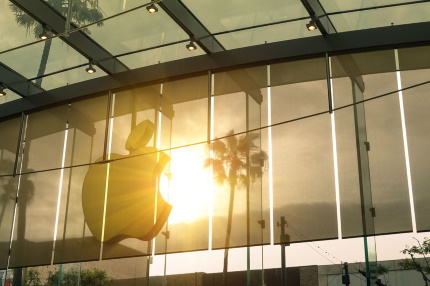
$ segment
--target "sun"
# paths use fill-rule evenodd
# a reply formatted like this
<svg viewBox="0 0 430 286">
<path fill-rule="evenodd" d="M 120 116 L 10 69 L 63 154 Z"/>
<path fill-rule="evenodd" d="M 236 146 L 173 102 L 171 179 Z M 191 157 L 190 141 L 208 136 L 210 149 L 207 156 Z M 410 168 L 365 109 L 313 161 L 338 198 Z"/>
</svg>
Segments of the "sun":
<svg viewBox="0 0 430 286">
<path fill-rule="evenodd" d="M 203 146 L 197 146 L 201 148 L 183 148 L 172 150 L 170 155 L 171 159 L 170 166 L 166 167 L 160 180 L 160 191 L 163 198 L 173 206 L 169 219 L 169 224 L 194 221 L 208 216 L 212 196 L 213 184 L 209 174 L 209 169 L 204 169 L 203 164 L 208 154 Z"/>
</svg>

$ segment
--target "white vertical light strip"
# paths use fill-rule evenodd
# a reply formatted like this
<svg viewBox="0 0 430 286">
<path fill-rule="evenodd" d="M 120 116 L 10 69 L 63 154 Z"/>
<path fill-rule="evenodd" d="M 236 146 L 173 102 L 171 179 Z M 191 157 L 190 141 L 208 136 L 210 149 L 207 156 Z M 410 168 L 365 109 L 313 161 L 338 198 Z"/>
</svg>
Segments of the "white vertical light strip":
<svg viewBox="0 0 430 286">
<path fill-rule="evenodd" d="M 268 164 L 269 186 L 269 197 L 270 219 L 270 244 L 274 246 L 274 213 L 273 192 L 273 164 L 272 157 L 273 159 L 272 144 L 272 131 L 271 127 L 272 123 L 271 118 L 271 96 L 270 69 L 270 65 L 267 65 L 267 73 L 268 95 L 268 119 L 267 117 L 268 123 Z"/>
<path fill-rule="evenodd" d="M 342 239 L 342 227 L 341 222 L 340 199 L 339 176 L 338 163 L 336 134 L 335 115 L 334 110 L 330 115 L 331 119 L 332 141 L 333 154 L 334 174 L 335 191 L 336 201 L 337 224 L 338 226 L 338 239 Z M 330 86 L 331 100 L 332 106 L 334 109 L 334 100 L 333 85 L 331 67 L 331 59 L 329 56 L 329 62 L 328 60 L 330 74 L 329 74 Z"/>
<path fill-rule="evenodd" d="M 103 213 L 102 232 L 101 239 L 102 237 L 102 242 L 100 254 L 100 260 L 102 260 L 103 247 L 104 235 L 106 219 L 107 199 L 108 195 L 109 183 L 110 167 L 110 163 L 107 163 L 106 177 L 105 184 L 105 193 L 104 200 Z M 115 93 L 112 94 L 111 107 L 111 111 L 109 115 L 109 125 L 108 144 L 106 152 L 106 159 L 110 161 L 111 155 L 110 157 L 112 145 L 112 135 L 114 122 L 113 113 L 114 115 L 115 99 Z"/>
<path fill-rule="evenodd" d="M 158 108 L 157 119 L 157 130 L 155 146 L 157 150 L 160 150 L 161 133 L 162 119 L 162 105 L 163 97 L 162 99 L 163 91 L 163 84 L 161 84 L 160 87 L 160 96 L 161 94 L 160 104 Z M 157 211 L 158 199 L 160 178 L 157 178 L 157 182 L 156 189 L 154 205 L 154 216 L 153 220 L 155 224 L 157 220 Z M 151 256 L 154 257 L 155 255 L 156 241 L 156 237 L 154 237 L 152 241 L 152 245 Z M 160 153 L 158 151 L 157 153 L 157 162 L 159 161 L 159 157 Z"/>
<path fill-rule="evenodd" d="M 210 180 L 209 189 L 209 234 L 208 249 L 212 251 L 213 243 L 212 239 L 213 231 L 213 212 L 214 196 L 213 173 L 213 168 L 214 167 L 210 166 L 209 171 Z M 210 138 L 211 144 L 213 143 L 214 135 L 214 74 L 211 74 L 212 79 L 211 80 L 211 93 L 210 102 L 211 106 L 210 113 Z M 214 155 L 211 147 L 209 153 L 210 158 L 213 158 Z"/>
<path fill-rule="evenodd" d="M 411 212 L 411 216 L 413 232 L 416 233 L 417 231 L 414 203 L 413 191 L 412 184 L 410 166 L 410 162 L 408 149 L 408 142 L 406 129 L 404 109 L 403 98 L 401 79 L 401 73 L 400 75 L 399 65 L 398 50 L 396 49 L 394 50 L 395 54 L 396 68 L 397 81 L 399 93 L 399 102 L 401 119 L 402 129 L 404 148 L 406 168 L 409 196 Z"/>
<path fill-rule="evenodd" d="M 69 121 L 68 123 L 69 118 L 67 118 L 64 139 L 62 158 L 61 164 L 60 177 L 59 188 L 58 193 L 57 204 L 56 215 L 54 231 L 53 238 L 53 249 L 51 259 L 51 265 L 53 265 L 55 252 L 56 244 L 56 239 L 58 228 L 58 226 L 60 211 L 62 193 L 64 174 L 65 161 L 66 153 L 67 143 L 69 128 Z M 68 106 L 68 113 L 70 110 L 70 106 Z"/>
</svg>

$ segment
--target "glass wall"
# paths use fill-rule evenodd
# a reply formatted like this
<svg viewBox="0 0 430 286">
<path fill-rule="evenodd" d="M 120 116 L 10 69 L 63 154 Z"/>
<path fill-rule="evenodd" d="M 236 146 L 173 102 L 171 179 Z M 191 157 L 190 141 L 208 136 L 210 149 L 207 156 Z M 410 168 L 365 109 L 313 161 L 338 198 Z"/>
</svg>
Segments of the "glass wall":
<svg viewBox="0 0 430 286">
<path fill-rule="evenodd" d="M 284 274 L 269 269 L 279 267 L 284 259 L 289 267 L 299 267 L 286 272 L 287 280 L 297 281 L 317 271 L 326 271 L 328 281 L 338 281 L 338 272 L 346 271 L 341 262 L 363 262 L 355 265 L 357 284 L 378 279 L 376 256 L 387 252 L 385 243 L 396 243 L 396 253 L 402 250 L 396 238 L 388 239 L 394 233 L 429 231 L 427 146 L 430 141 L 427 112 L 430 71 L 429 47 L 398 49 L 285 62 L 211 73 L 116 91 L 33 112 L 0 122 L 0 268 L 4 278 L 31 273 L 26 267 L 49 265 L 49 271 L 58 275 L 96 268 L 104 271 L 120 283 L 148 283 L 148 275 L 178 274 L 173 265 L 190 252 L 199 257 L 209 257 L 217 272 L 228 270 L 228 275 L 187 277 L 217 284 L 224 280 L 271 284 L 270 279 L 285 279 Z M 333 253 L 335 270 L 300 267 L 327 264 L 329 253 Z M 326 257 L 325 261 L 307 259 L 309 247 Z M 351 254 L 339 253 L 336 247 L 354 249 Z M 209 272 L 204 264 L 194 263 L 194 268 Z M 384 255 L 384 259 L 399 260 L 394 254 Z M 404 264 L 395 264 L 395 270 L 406 269 Z M 246 268 L 248 273 L 233 273 Z M 303 257 L 294 261 L 299 252 Z"/>
</svg>

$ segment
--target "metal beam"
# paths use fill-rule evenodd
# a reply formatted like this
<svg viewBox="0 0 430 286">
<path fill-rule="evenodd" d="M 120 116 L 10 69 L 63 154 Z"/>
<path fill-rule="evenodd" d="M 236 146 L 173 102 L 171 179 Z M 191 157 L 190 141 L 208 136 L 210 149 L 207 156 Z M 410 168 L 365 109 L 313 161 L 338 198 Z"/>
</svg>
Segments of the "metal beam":
<svg viewBox="0 0 430 286">
<path fill-rule="evenodd" d="M 245 66 L 265 64 L 273 62 L 318 57 L 324 57 L 325 53 L 338 55 L 361 51 L 365 51 L 423 45 L 430 45 L 430 22 L 419 23 L 347 32 L 272 43 L 221 52 L 208 55 L 198 56 L 141 68 L 109 76 L 102 77 L 66 86 L 34 95 L 28 98 L 5 103 L 0 105 L 0 118 L 12 116 L 21 112 L 69 101 L 88 95 L 105 92 L 111 89 L 120 89 L 135 85 L 152 83 L 175 78 L 188 77 L 195 75 L 206 75 L 208 70 L 215 71 L 236 68 Z"/>
<path fill-rule="evenodd" d="M 7 88 L 13 91 L 22 97 L 24 97 L 39 93 L 46 91 L 40 87 L 32 82 L 27 80 L 28 79 L 11 69 L 7 66 L 0 62 L 0 81 L 5 84 Z"/>
<path fill-rule="evenodd" d="M 61 37 L 61 39 L 80 53 L 87 58 L 95 61 L 100 68 L 109 74 L 113 74 L 129 70 L 125 65 L 97 43 L 80 30 L 76 32 L 72 33 L 67 37 Z M 57 34 L 65 32 L 66 19 L 44 1 L 40 0 L 9 0 L 32 17 L 39 22 L 47 25 L 53 32 Z M 78 28 L 71 23 L 71 29 Z"/>
<path fill-rule="evenodd" d="M 321 4 L 319 0 L 301 0 L 302 3 L 305 8 L 312 19 L 316 24 L 322 35 L 332 34 L 337 32 L 333 24 L 327 14 L 324 8 Z"/>
<path fill-rule="evenodd" d="M 180 1 L 176 0 L 164 0 L 161 2 L 159 2 L 160 7 L 186 32 L 189 36 L 196 40 L 200 47 L 208 54 L 216 52 L 224 51 L 225 49 L 222 45 L 206 28 Z"/>
</svg>

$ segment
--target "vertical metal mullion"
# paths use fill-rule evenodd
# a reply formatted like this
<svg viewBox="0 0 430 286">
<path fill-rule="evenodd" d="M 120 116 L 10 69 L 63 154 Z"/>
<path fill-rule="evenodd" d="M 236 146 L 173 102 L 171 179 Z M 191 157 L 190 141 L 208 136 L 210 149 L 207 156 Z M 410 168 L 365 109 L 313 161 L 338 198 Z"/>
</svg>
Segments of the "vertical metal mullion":
<svg viewBox="0 0 430 286">
<path fill-rule="evenodd" d="M 21 149 L 21 144 L 23 139 L 22 136 L 25 125 L 26 116 L 24 112 L 22 112 L 21 115 L 20 129 L 19 132 L 17 146 L 16 150 L 14 166 L 13 171 L 13 177 L 15 177 L 17 173 L 16 171 L 17 171 L 18 162 Z"/>
<path fill-rule="evenodd" d="M 211 141 L 211 135 L 212 137 L 211 131 L 211 127 L 212 121 L 211 123 L 212 115 L 212 99 L 211 101 L 212 93 L 212 73 L 209 69 L 208 74 L 208 112 L 207 131 L 207 141 L 209 145 Z"/>
<path fill-rule="evenodd" d="M 326 74 L 327 85 L 328 93 L 328 103 L 329 113 L 332 114 L 333 112 L 333 108 L 332 91 L 331 76 L 330 63 L 330 59 L 328 53 L 325 53 Z"/>
<path fill-rule="evenodd" d="M 107 107 L 106 114 L 106 122 L 105 133 L 104 144 L 103 157 L 103 161 L 106 161 L 107 154 L 108 142 L 110 134 L 109 135 L 110 129 L 110 124 L 112 105 L 112 100 L 113 94 L 112 90 L 109 90 Z"/>
</svg>

